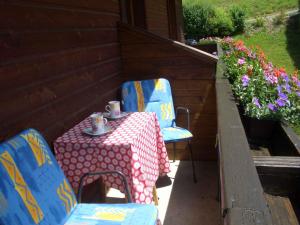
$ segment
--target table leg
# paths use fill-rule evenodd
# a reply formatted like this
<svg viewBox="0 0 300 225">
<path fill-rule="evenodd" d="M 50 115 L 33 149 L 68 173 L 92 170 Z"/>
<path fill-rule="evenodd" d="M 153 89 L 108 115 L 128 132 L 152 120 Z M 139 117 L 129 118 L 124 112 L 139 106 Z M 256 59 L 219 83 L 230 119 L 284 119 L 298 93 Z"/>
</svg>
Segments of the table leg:
<svg viewBox="0 0 300 225">
<path fill-rule="evenodd" d="M 158 206 L 158 199 L 156 187 L 155 185 L 153 188 L 153 199 L 156 206 Z"/>
</svg>

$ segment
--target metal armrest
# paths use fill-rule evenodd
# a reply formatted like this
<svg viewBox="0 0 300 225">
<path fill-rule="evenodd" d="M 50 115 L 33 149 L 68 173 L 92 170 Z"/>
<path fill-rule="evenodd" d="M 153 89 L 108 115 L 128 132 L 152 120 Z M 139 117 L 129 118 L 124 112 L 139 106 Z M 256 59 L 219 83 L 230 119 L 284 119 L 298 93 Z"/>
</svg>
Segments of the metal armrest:
<svg viewBox="0 0 300 225">
<path fill-rule="evenodd" d="M 132 201 L 131 195 L 129 189 L 128 183 L 125 176 L 122 172 L 116 171 L 100 171 L 98 172 L 93 172 L 85 173 L 80 179 L 79 187 L 77 195 L 77 200 L 80 204 L 81 200 L 81 197 L 84 180 L 85 178 L 89 176 L 104 175 L 111 174 L 115 174 L 121 177 L 123 183 L 125 187 L 125 190 L 128 202 L 131 203 Z"/>
<path fill-rule="evenodd" d="M 177 107 L 176 110 L 175 119 L 177 117 L 178 111 L 185 111 L 185 112 L 187 116 L 187 128 L 189 131 L 190 127 L 190 116 L 189 109 L 184 107 Z"/>
</svg>

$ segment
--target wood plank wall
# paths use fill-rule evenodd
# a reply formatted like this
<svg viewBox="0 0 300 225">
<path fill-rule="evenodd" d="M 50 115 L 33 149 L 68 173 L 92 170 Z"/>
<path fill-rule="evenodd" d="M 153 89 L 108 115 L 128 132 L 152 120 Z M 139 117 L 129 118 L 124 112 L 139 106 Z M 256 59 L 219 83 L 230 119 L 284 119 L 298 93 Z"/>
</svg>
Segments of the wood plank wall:
<svg viewBox="0 0 300 225">
<path fill-rule="evenodd" d="M 167 0 L 145 0 L 146 18 L 147 30 L 162 37 L 168 38 L 169 36 L 168 13 L 167 15 Z"/>
<path fill-rule="evenodd" d="M 170 80 L 173 91 L 175 106 L 184 106 L 189 108 L 191 112 L 191 129 L 195 137 L 194 138 L 192 144 L 196 157 L 202 160 L 216 160 L 216 152 L 214 147 L 217 129 L 216 112 L 215 81 L 215 71 L 216 61 L 202 57 L 197 57 L 189 51 L 176 46 L 170 41 L 151 34 L 138 29 L 131 28 L 125 25 L 120 25 L 121 51 L 123 65 L 123 80 L 138 80 L 164 77 Z M 185 152 L 186 144 L 179 144 L 178 159 L 188 159 L 188 151 Z M 179 117 L 180 124 L 183 124 L 184 117 Z"/>
<path fill-rule="evenodd" d="M 176 19 L 177 27 L 178 37 L 178 41 L 185 43 L 184 42 L 184 29 L 183 31 L 184 26 L 183 19 L 183 15 L 182 0 L 175 0 L 176 8 Z"/>
<path fill-rule="evenodd" d="M 118 38 L 117 23 L 120 19 L 119 0 L 107 0 L 104 4 L 97 0 L 78 0 L 74 1 L 64 0 L 16 0 L 6 1 L 0 0 L 0 141 L 17 133 L 23 129 L 30 127 L 40 130 L 46 137 L 49 143 L 92 112 L 102 110 L 107 101 L 116 98 L 117 92 L 120 85 L 120 72 L 121 68 L 120 49 Z"/>
</svg>

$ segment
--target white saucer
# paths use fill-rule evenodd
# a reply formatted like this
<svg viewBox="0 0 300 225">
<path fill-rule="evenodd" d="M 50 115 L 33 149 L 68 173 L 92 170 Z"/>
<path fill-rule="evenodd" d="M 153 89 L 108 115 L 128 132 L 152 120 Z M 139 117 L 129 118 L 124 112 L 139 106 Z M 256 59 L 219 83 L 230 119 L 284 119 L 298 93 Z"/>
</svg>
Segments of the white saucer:
<svg viewBox="0 0 300 225">
<path fill-rule="evenodd" d="M 83 131 L 83 133 L 93 136 L 99 136 L 104 135 L 112 131 L 112 128 L 109 126 L 105 126 L 104 129 L 104 131 L 100 132 L 93 132 L 91 127 L 85 128 Z"/>
<path fill-rule="evenodd" d="M 110 116 L 110 113 L 106 112 L 104 112 L 103 115 L 105 118 L 112 120 L 114 120 L 122 118 L 128 115 L 128 112 L 121 112 L 119 116 L 113 117 Z"/>
</svg>

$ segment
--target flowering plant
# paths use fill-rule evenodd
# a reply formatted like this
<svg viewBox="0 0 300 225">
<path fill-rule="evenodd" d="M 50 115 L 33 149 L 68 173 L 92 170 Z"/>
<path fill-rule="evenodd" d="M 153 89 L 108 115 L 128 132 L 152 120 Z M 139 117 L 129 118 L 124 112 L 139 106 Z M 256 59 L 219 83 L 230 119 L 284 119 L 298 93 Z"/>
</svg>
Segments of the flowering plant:
<svg viewBox="0 0 300 225">
<path fill-rule="evenodd" d="M 229 80 L 232 86 L 233 92 L 239 102 L 244 109 L 246 115 L 256 118 L 261 119 L 284 120 L 292 124 L 300 124 L 300 84 L 299 75 L 297 71 L 292 75 L 288 75 L 283 67 L 279 69 L 273 66 L 271 62 L 268 62 L 263 51 L 258 47 L 251 49 L 246 47 L 242 41 L 235 41 L 231 38 L 226 38 L 221 41 L 221 46 L 224 52 L 222 58 L 226 66 L 225 75 Z"/>
</svg>

